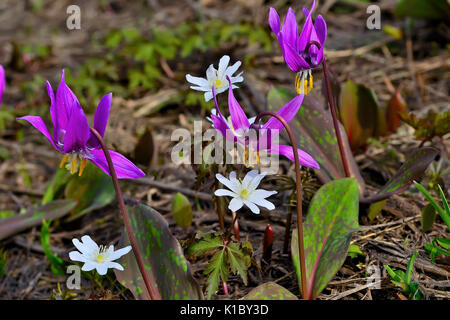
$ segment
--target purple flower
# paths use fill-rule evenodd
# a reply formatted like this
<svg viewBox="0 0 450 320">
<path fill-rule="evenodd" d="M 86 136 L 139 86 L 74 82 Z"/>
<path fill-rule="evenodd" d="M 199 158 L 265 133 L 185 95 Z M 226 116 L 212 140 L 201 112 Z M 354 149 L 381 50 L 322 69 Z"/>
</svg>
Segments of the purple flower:
<svg viewBox="0 0 450 320">
<path fill-rule="evenodd" d="M 245 147 L 247 158 L 248 154 L 248 146 L 249 142 L 247 138 L 250 136 L 249 132 L 252 127 L 252 125 L 234 96 L 232 87 L 230 82 L 229 89 L 228 103 L 231 121 L 228 121 L 222 114 L 218 106 L 216 96 L 214 98 L 218 115 L 211 114 L 211 119 L 213 123 L 213 127 L 221 133 L 226 139 L 232 139 Z M 256 145 L 256 151 L 264 150 L 268 153 L 275 154 L 280 154 L 285 156 L 292 161 L 294 161 L 294 152 L 292 146 L 272 144 L 272 141 L 276 136 L 284 127 L 282 123 L 277 119 L 273 117 L 262 126 L 260 131 L 266 133 L 265 137 L 268 141 L 264 144 L 262 140 L 263 134 L 257 137 Z M 279 110 L 277 113 L 288 122 L 296 115 L 303 101 L 304 95 L 300 94 L 294 98 Z M 311 168 L 318 169 L 320 168 L 319 164 L 307 153 L 297 148 L 300 164 Z M 259 151 L 256 158 L 259 159 Z M 230 81 L 229 76 L 226 80 Z"/>
<path fill-rule="evenodd" d="M 60 83 L 55 96 L 52 87 L 47 80 L 47 91 L 51 101 L 50 112 L 53 125 L 53 135 L 50 134 L 42 118 L 38 116 L 25 116 L 17 119 L 27 121 L 43 134 L 52 144 L 55 149 L 64 155 L 59 167 L 65 166 L 72 174 L 78 173 L 81 176 L 88 160 L 92 162 L 106 173 L 110 174 L 108 165 L 104 154 L 100 147 L 100 143 L 90 131 L 88 121 L 76 96 L 66 84 L 64 78 L 64 70 L 62 70 L 62 75 Z M 109 150 L 118 178 L 138 178 L 146 175 L 130 161 L 122 155 L 116 152 Z M 94 116 L 94 127 L 100 134 L 103 138 L 107 123 L 113 95 L 109 93 L 102 98 L 98 106 Z"/>
<path fill-rule="evenodd" d="M 311 14 L 316 4 L 314 0 L 310 10 L 304 8 L 303 12 L 306 18 L 304 26 L 299 36 L 296 17 L 294 12 L 290 7 L 287 13 L 282 28 L 278 13 L 274 8 L 270 8 L 269 19 L 269 24 L 272 30 L 277 36 L 285 62 L 293 72 L 297 73 L 296 80 L 296 89 L 299 94 L 305 93 L 306 95 L 312 89 L 313 81 L 311 70 L 323 62 L 324 56 L 323 50 L 327 33 L 327 27 L 325 22 L 320 14 L 313 25 Z M 320 48 L 313 44 L 311 42 L 317 42 L 320 46 Z"/>
<path fill-rule="evenodd" d="M 4 93 L 5 81 L 5 75 L 3 66 L 0 63 L 0 104 L 1 106 L 3 91 Z"/>
</svg>

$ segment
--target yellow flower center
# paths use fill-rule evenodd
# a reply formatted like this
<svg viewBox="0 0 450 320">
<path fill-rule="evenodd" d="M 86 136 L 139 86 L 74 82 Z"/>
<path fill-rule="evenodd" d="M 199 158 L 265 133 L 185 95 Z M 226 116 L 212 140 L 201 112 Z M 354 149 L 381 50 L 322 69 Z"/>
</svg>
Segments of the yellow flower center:
<svg viewBox="0 0 450 320">
<path fill-rule="evenodd" d="M 63 166 L 69 171 L 73 174 L 79 172 L 79 176 L 81 176 L 85 168 L 87 163 L 87 159 L 83 157 L 80 153 L 72 153 L 70 154 L 65 154 L 62 159 L 60 163 L 60 168 L 63 168 Z"/>
<path fill-rule="evenodd" d="M 216 79 L 214 83 L 215 88 L 218 89 L 222 88 L 223 86 L 223 81 L 219 80 L 221 79 Z"/>
<path fill-rule="evenodd" d="M 101 263 L 102 261 L 103 263 L 104 258 L 103 258 L 102 254 L 98 254 L 96 261 L 97 259 L 97 262 Z"/>
<path fill-rule="evenodd" d="M 240 194 L 240 196 L 242 199 L 246 199 L 248 195 L 248 193 L 247 189 L 243 189 Z"/>
</svg>

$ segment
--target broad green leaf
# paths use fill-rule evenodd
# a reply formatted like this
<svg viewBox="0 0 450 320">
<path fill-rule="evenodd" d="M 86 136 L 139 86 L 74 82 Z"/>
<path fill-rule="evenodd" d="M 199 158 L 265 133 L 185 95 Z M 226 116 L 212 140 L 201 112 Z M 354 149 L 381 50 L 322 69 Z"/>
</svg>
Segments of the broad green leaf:
<svg viewBox="0 0 450 320">
<path fill-rule="evenodd" d="M 113 183 L 111 177 L 102 171 L 92 163 L 88 162 L 82 176 L 72 175 L 65 189 L 65 198 L 77 200 L 78 204 L 72 212 L 71 216 L 67 218 L 67 221 L 72 221 L 94 210 L 99 209 L 109 204 L 114 200 L 116 196 Z"/>
<path fill-rule="evenodd" d="M 320 170 L 315 170 L 316 175 L 324 183 L 337 179 L 344 178 L 345 174 L 338 146 L 330 111 L 325 109 L 313 98 L 309 96 L 305 96 L 301 107 L 297 114 L 289 124 L 295 137 L 297 137 L 297 147 L 303 150 L 312 156 L 320 164 Z M 268 110 L 275 112 L 277 111 L 297 95 L 294 91 L 280 86 L 273 86 L 269 92 L 268 97 Z M 351 175 L 357 179 L 359 189 L 361 194 L 364 192 L 365 186 L 364 180 L 361 176 L 357 165 L 350 149 L 345 131 L 341 124 L 340 129 L 343 140 L 346 155 L 349 162 Z"/>
<path fill-rule="evenodd" d="M 304 238 L 306 273 L 307 284 L 306 295 L 310 300 L 316 298 L 334 276 L 344 262 L 347 255 L 348 250 L 352 233 L 359 229 L 358 218 L 359 205 L 358 198 L 358 190 L 356 179 L 352 178 L 346 178 L 327 183 L 319 189 L 312 199 L 303 227 Z M 291 252 L 300 287 L 301 283 L 300 265 L 298 245 L 297 230 L 293 230 L 291 245 Z"/>
<path fill-rule="evenodd" d="M 448 0 L 399 0 L 395 9 L 395 15 L 400 18 L 407 17 L 415 18 L 419 19 L 440 20 L 450 20 L 450 5 Z"/>
<path fill-rule="evenodd" d="M 392 195 L 406 191 L 413 182 L 415 180 L 421 177 L 424 173 L 428 166 L 434 159 L 439 152 L 439 150 L 431 147 L 425 147 L 420 149 L 415 150 L 407 159 L 391 179 L 379 191 L 376 195 L 368 198 L 361 199 L 361 203 L 371 203 L 380 201 L 386 199 Z"/>
<path fill-rule="evenodd" d="M 73 200 L 56 200 L 42 206 L 29 209 L 26 213 L 3 219 L 0 222 L 0 240 L 25 230 L 32 227 L 39 226 L 43 219 L 48 220 L 56 220 L 63 217 L 71 211 L 76 206 L 77 202 Z"/>
<path fill-rule="evenodd" d="M 383 114 L 382 114 L 374 91 L 365 86 L 353 82 L 349 80 L 344 85 L 340 96 L 339 115 L 341 121 L 346 131 L 351 150 L 355 150 L 366 145 L 369 138 L 385 134 L 380 128 L 386 128 L 386 122 Z"/>
<path fill-rule="evenodd" d="M 190 203 L 188 198 L 182 194 L 178 192 L 175 196 L 172 203 L 172 213 L 177 224 L 183 228 L 187 228 L 191 225 L 193 216 L 192 213 L 192 207 Z"/>
<path fill-rule="evenodd" d="M 422 232 L 426 232 L 430 231 L 435 221 L 436 217 L 436 211 L 432 204 L 428 204 L 422 209 L 421 214 L 421 226 Z"/>
<path fill-rule="evenodd" d="M 274 282 L 267 282 L 251 290 L 247 295 L 243 297 L 243 300 L 299 300 L 296 296 L 288 290 Z"/>
<path fill-rule="evenodd" d="M 136 203 L 127 205 L 130 221 L 139 250 L 144 262 L 147 273 L 154 288 L 157 288 L 162 299 L 166 300 L 197 299 L 203 299 L 202 291 L 192 275 L 188 261 L 184 257 L 182 248 L 176 238 L 171 234 L 166 221 L 159 213 L 150 207 L 140 203 Z M 120 283 L 130 289 L 137 299 L 150 299 L 148 293 L 133 252 L 130 253 L 120 258 L 118 262 L 124 266 L 124 271 L 115 270 L 116 277 Z M 120 244 L 124 246 L 129 244 L 129 240 L 126 232 L 123 232 Z"/>
<path fill-rule="evenodd" d="M 51 266 L 51 270 L 54 274 L 59 275 L 66 275 L 65 264 L 61 258 L 54 255 L 50 248 L 50 233 L 49 229 L 51 221 L 48 222 L 42 219 L 41 238 L 41 244 L 45 255 L 50 262 Z"/>
</svg>

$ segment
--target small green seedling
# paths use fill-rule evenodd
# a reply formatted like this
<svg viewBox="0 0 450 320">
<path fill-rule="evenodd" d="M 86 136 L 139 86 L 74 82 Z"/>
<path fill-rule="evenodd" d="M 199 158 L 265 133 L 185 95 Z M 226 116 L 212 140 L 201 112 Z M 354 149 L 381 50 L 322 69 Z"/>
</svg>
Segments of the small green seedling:
<svg viewBox="0 0 450 320">
<path fill-rule="evenodd" d="M 412 256 L 408 264 L 406 271 L 398 270 L 393 270 L 387 265 L 384 266 L 387 271 L 392 279 L 392 283 L 402 288 L 403 291 L 407 296 L 409 300 L 421 300 L 422 296 L 418 283 L 410 280 L 412 279 L 413 265 L 418 253 L 416 251 Z"/>
</svg>

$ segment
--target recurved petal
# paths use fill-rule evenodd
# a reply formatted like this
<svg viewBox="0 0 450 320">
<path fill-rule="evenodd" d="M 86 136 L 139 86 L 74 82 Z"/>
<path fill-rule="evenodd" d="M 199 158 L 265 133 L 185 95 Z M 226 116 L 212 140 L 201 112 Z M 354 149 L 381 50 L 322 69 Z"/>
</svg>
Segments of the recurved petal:
<svg viewBox="0 0 450 320">
<path fill-rule="evenodd" d="M 276 35 L 280 32 L 281 26 L 280 19 L 276 9 L 275 9 L 271 7 L 269 13 L 269 24 L 272 30 L 275 34 Z"/>
<path fill-rule="evenodd" d="M 233 127 L 235 131 L 239 130 L 244 129 L 244 130 L 249 128 L 250 124 L 247 117 L 239 104 L 235 98 L 233 92 L 233 90 L 230 78 L 227 75 L 227 79 L 229 83 L 229 93 L 228 100 L 229 110 L 232 122 Z"/>
<path fill-rule="evenodd" d="M 289 8 L 283 25 L 281 33 L 283 34 L 283 42 L 288 43 L 295 48 L 298 36 L 298 27 L 295 14 L 293 10 Z"/>
<path fill-rule="evenodd" d="M 78 151 L 86 149 L 86 146 L 90 136 L 90 130 L 88 122 L 86 117 L 80 105 L 79 105 L 72 108 L 72 112 L 69 121 L 67 125 L 66 132 L 64 140 L 64 153 L 69 153 L 73 151 Z"/>
<path fill-rule="evenodd" d="M 132 162 L 122 155 L 114 151 L 110 150 L 109 151 L 118 179 L 134 179 L 139 178 L 145 176 L 145 173 L 132 163 Z M 109 167 L 102 149 L 96 149 L 90 151 L 88 158 L 91 161 L 106 173 L 110 175 Z"/>
<path fill-rule="evenodd" d="M 19 120 L 23 120 L 27 121 L 34 127 L 39 131 L 51 142 L 53 146 L 56 150 L 61 152 L 57 146 L 56 145 L 45 124 L 41 117 L 37 116 L 26 116 L 16 119 Z"/>
<path fill-rule="evenodd" d="M 286 122 L 290 122 L 297 113 L 303 101 L 304 95 L 302 94 L 296 96 L 278 111 L 277 114 L 283 118 Z M 268 129 L 282 131 L 284 128 L 283 124 L 275 117 L 271 117 L 267 123 L 263 125 L 263 129 Z"/>
<path fill-rule="evenodd" d="M 289 159 L 294 162 L 294 155 L 292 146 L 284 145 L 274 145 L 271 149 L 267 150 L 269 152 L 267 153 L 280 154 L 285 156 Z M 309 167 L 315 169 L 320 169 L 320 167 L 318 163 L 307 153 L 301 150 L 302 149 L 297 149 L 299 158 L 299 163 L 303 166 Z"/>
<path fill-rule="evenodd" d="M 103 97 L 99 103 L 94 116 L 94 129 L 98 131 L 103 138 L 108 121 L 112 100 L 112 92 Z M 88 142 L 89 146 L 95 148 L 99 148 L 100 144 L 91 131 L 90 137 Z"/>
<path fill-rule="evenodd" d="M 283 39 L 284 53 L 284 58 L 287 64 L 292 71 L 296 73 L 302 70 L 309 69 L 310 67 L 309 65 L 299 53 L 288 43 L 286 43 Z M 284 35 L 283 38 L 284 40 Z"/>
</svg>

